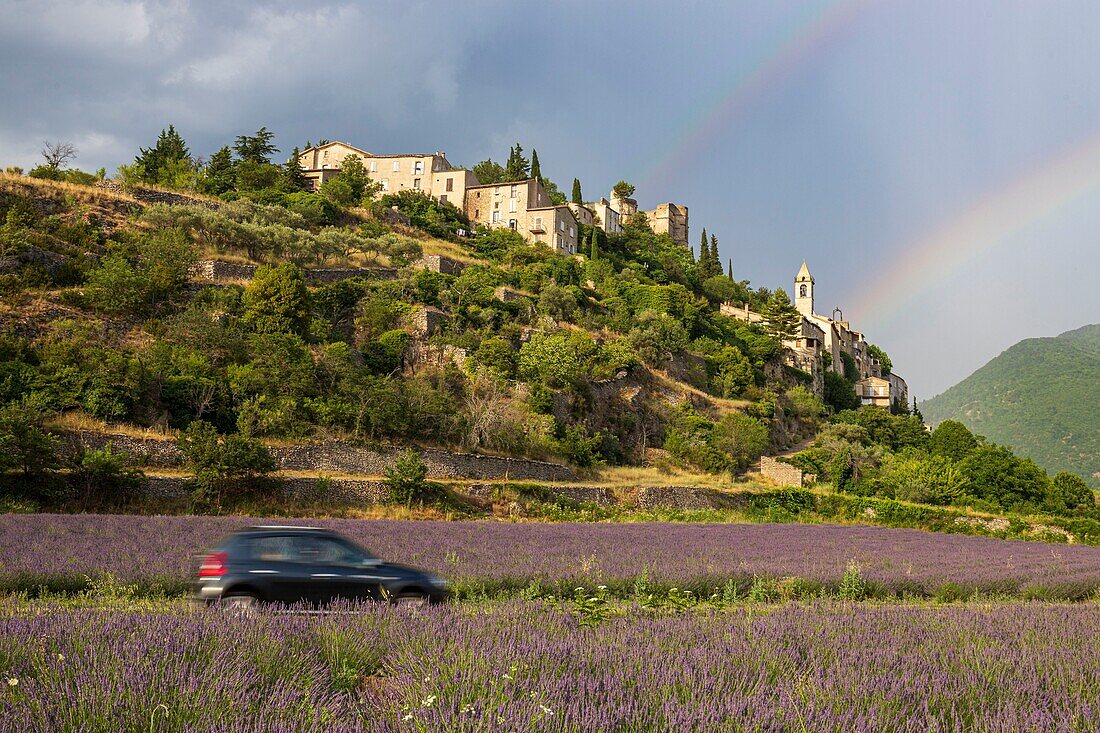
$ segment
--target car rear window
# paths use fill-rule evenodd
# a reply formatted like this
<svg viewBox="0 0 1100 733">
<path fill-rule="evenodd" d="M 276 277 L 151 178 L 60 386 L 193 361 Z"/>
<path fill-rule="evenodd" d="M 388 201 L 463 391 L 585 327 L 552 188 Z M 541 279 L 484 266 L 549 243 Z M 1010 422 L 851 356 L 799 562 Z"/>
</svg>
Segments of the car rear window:
<svg viewBox="0 0 1100 733">
<path fill-rule="evenodd" d="M 298 560 L 294 544 L 294 538 L 289 536 L 266 536 L 252 538 L 249 543 L 251 559 L 269 562 L 290 562 Z"/>
<path fill-rule="evenodd" d="M 313 536 L 275 535 L 250 538 L 249 545 L 251 559 L 263 562 L 295 562 L 313 564 L 354 564 L 364 561 L 368 556 L 349 545 L 329 537 Z"/>
</svg>

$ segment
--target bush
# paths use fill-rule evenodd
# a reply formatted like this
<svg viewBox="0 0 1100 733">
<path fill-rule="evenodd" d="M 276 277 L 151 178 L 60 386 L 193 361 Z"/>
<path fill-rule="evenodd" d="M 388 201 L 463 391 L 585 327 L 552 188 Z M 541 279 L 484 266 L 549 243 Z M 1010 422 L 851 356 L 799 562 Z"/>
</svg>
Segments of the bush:
<svg viewBox="0 0 1100 733">
<path fill-rule="evenodd" d="M 436 492 L 436 486 L 432 483 L 427 481 L 427 469 L 417 452 L 409 449 L 399 455 L 392 467 L 386 469 L 384 483 L 389 489 L 391 501 L 408 506 L 430 500 Z"/>
<path fill-rule="evenodd" d="M 241 319 L 248 328 L 259 333 L 292 333 L 303 336 L 307 333 L 309 322 L 309 295 L 301 270 L 291 263 L 282 263 L 275 266 L 261 266 L 244 292 L 243 299 L 244 312 Z"/>
<path fill-rule="evenodd" d="M 86 506 L 102 505 L 118 505 L 138 495 L 144 474 L 139 470 L 126 468 L 127 455 L 115 452 L 109 443 L 104 449 L 84 449 L 69 463 L 72 470 L 68 480 Z"/>
<path fill-rule="evenodd" d="M 225 496 L 245 494 L 254 489 L 258 480 L 276 469 L 277 464 L 265 446 L 257 440 L 238 434 L 220 437 L 212 424 L 199 420 L 192 423 L 177 439 L 177 446 L 195 475 L 196 490 L 195 499 L 202 501 L 209 501 L 218 505 Z"/>
</svg>

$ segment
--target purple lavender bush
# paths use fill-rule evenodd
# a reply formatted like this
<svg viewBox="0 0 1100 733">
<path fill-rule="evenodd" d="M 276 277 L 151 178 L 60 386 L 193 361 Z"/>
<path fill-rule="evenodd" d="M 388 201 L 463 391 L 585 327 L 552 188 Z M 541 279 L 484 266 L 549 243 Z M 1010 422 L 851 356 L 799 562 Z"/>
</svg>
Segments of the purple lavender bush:
<svg viewBox="0 0 1100 733">
<path fill-rule="evenodd" d="M 348 535 L 384 558 L 410 563 L 447 576 L 469 592 L 519 589 L 535 581 L 554 592 L 570 591 L 574 586 L 606 584 L 621 595 L 643 573 L 656 587 L 674 585 L 707 594 L 731 578 L 746 585 L 756 576 L 773 578 L 794 577 L 834 589 L 854 562 L 874 595 L 933 595 L 948 587 L 962 597 L 971 592 L 1083 600 L 1100 588 L 1100 547 L 1017 541 L 864 526 L 777 524 L 532 524 L 374 520 L 304 520 L 307 524 L 328 527 Z M 111 573 L 124 580 L 179 590 L 186 581 L 194 555 L 233 531 L 265 520 L 226 517 L 85 515 L 0 515 L 0 589 L 26 588 L 38 583 L 54 588 L 81 587 L 85 577 Z M 293 525 L 295 520 L 266 520 Z"/>
<path fill-rule="evenodd" d="M 335 733 L 401 731 L 1087 731 L 1100 719 L 1100 651 L 1095 642 L 1100 606 L 1023 603 L 944 606 L 821 604 L 748 607 L 726 613 L 649 614 L 635 611 L 587 629 L 567 610 L 551 604 L 511 602 L 493 607 L 450 606 L 422 610 L 369 606 L 359 615 L 233 617 L 217 610 L 159 613 L 92 611 L 45 607 L 32 612 L 0 608 L 0 733 L 137 731 L 323 731 Z"/>
</svg>

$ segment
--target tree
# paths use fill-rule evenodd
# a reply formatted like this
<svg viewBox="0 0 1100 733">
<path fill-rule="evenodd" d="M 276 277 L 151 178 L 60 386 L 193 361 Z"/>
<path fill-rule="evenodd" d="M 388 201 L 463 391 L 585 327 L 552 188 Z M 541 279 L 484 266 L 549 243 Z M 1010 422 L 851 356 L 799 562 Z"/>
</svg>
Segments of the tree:
<svg viewBox="0 0 1100 733">
<path fill-rule="evenodd" d="M 310 189 L 310 184 L 309 180 L 305 175 L 300 160 L 300 152 L 296 146 L 283 169 L 283 179 L 286 189 L 290 191 L 306 191 Z"/>
<path fill-rule="evenodd" d="M 219 195 L 233 189 L 236 184 L 235 166 L 229 146 L 224 146 L 213 154 L 207 164 L 201 184 L 202 189 L 206 194 Z"/>
<path fill-rule="evenodd" d="M 590 261 L 596 261 L 599 259 L 599 254 L 596 227 L 593 227 L 591 232 L 590 251 Z"/>
<path fill-rule="evenodd" d="M 435 488 L 433 484 L 427 481 L 427 470 L 418 453 L 410 449 L 403 452 L 395 461 L 393 466 L 385 470 L 385 478 L 383 482 L 390 490 L 390 497 L 392 501 L 409 506 L 417 502 L 422 502 L 430 498 Z"/>
<path fill-rule="evenodd" d="M 583 203 L 583 199 L 579 179 L 574 178 L 572 190 L 571 202 L 579 204 Z"/>
<path fill-rule="evenodd" d="M 1045 472 L 1029 459 L 1020 459 L 1004 446 L 986 445 L 977 448 L 957 464 L 959 471 L 965 476 L 970 494 L 994 503 L 1005 509 L 1031 510 L 1039 507 L 1047 494 L 1050 481 Z"/>
<path fill-rule="evenodd" d="M 511 181 L 526 179 L 530 177 L 530 162 L 522 155 L 523 149 L 518 142 L 511 148 L 508 161 L 505 167 L 505 173 L 504 180 Z"/>
<path fill-rule="evenodd" d="M 876 345 L 870 344 L 867 348 L 868 354 L 879 362 L 881 373 L 883 377 L 890 375 L 892 368 L 892 362 L 886 352 Z"/>
<path fill-rule="evenodd" d="M 856 394 L 852 383 L 839 374 L 831 370 L 826 370 L 824 376 L 824 401 L 836 411 L 852 409 L 858 409 L 861 405 L 860 398 Z"/>
<path fill-rule="evenodd" d="M 500 182 L 506 180 L 506 172 L 504 168 L 490 158 L 480 162 L 474 166 L 472 170 L 478 181 L 482 184 L 487 184 Z"/>
<path fill-rule="evenodd" d="M 168 130 L 162 129 L 154 146 L 150 148 L 139 148 L 140 152 L 135 159 L 135 163 L 139 168 L 142 179 L 150 183 L 166 182 L 161 180 L 164 169 L 173 164 L 178 167 L 179 163 L 186 161 L 189 168 L 191 163 L 189 149 L 184 140 L 170 123 Z"/>
<path fill-rule="evenodd" d="M 686 332 L 680 322 L 668 314 L 647 310 L 640 313 L 636 318 L 636 325 L 627 336 L 629 343 L 642 359 L 650 365 L 659 365 L 667 361 L 687 347 L 688 340 Z"/>
<path fill-rule="evenodd" d="M 929 449 L 935 455 L 941 455 L 954 462 L 962 461 L 981 445 L 983 440 L 970 431 L 963 423 L 953 420 L 945 420 L 930 434 Z"/>
<path fill-rule="evenodd" d="M 615 197 L 622 199 L 630 198 L 636 190 L 634 185 L 620 179 L 612 188 L 612 191 Z"/>
<path fill-rule="evenodd" d="M 242 492 L 248 490 L 256 480 L 275 470 L 277 465 L 267 448 L 257 440 L 238 434 L 233 434 L 223 437 L 219 436 L 214 426 L 201 420 L 196 420 L 177 438 L 177 446 L 194 473 L 197 486 L 195 497 L 218 504 L 226 491 Z"/>
<path fill-rule="evenodd" d="M 233 147 L 241 161 L 262 164 L 270 164 L 270 156 L 277 152 L 278 148 L 272 142 L 274 134 L 265 127 L 261 127 L 253 136 L 237 136 Z"/>
<path fill-rule="evenodd" d="M 371 180 L 361 158 L 355 154 L 350 154 L 343 159 L 338 175 L 322 185 L 322 193 L 336 203 L 347 206 L 359 205 L 370 201 L 380 190 L 380 185 Z"/>
<path fill-rule="evenodd" d="M 1080 476 L 1063 471 L 1055 474 L 1052 481 L 1051 498 L 1055 510 L 1064 511 L 1071 511 L 1081 506 L 1091 510 L 1096 508 L 1096 496 L 1093 491 Z"/>
<path fill-rule="evenodd" d="M 55 171 L 65 168 L 77 155 L 78 151 L 73 144 L 60 141 L 56 142 L 44 141 L 41 153 L 45 162 L 46 167 Z"/>
<path fill-rule="evenodd" d="M 542 183 L 543 179 L 541 172 L 541 168 L 536 150 L 532 149 L 532 154 L 530 168 L 530 177 L 535 179 Z"/>
<path fill-rule="evenodd" d="M 802 316 L 792 303 L 785 290 L 777 288 L 764 310 L 764 323 L 766 332 L 778 341 L 785 341 L 795 338 L 801 330 Z"/>
<path fill-rule="evenodd" d="M 718 247 L 718 239 L 716 235 L 711 234 L 710 239 L 710 252 L 709 259 L 711 271 L 709 276 L 720 276 L 722 272 Z"/>
<path fill-rule="evenodd" d="M 736 282 L 734 279 L 732 265 L 732 259 L 729 259 L 728 263 L 727 278 L 732 282 Z"/>
<path fill-rule="evenodd" d="M 283 262 L 275 266 L 263 266 L 259 268 L 243 294 L 243 323 L 257 333 L 294 333 L 304 336 L 308 328 L 310 312 L 309 305 L 309 294 L 300 269 L 292 263 Z"/>
<path fill-rule="evenodd" d="M 19 470 L 27 480 L 41 477 L 45 472 L 58 468 L 57 448 L 59 440 L 42 428 L 39 415 L 28 407 L 16 403 L 0 410 L 0 474 L 13 469 Z"/>
</svg>

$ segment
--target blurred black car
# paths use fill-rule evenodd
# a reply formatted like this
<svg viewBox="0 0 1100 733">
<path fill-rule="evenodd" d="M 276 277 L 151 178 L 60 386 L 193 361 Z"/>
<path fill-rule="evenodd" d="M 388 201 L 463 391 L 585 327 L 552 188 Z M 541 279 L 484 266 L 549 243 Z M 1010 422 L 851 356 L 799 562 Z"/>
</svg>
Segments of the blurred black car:
<svg viewBox="0 0 1100 733">
<path fill-rule="evenodd" d="M 322 607 L 336 600 L 383 600 L 399 604 L 424 604 L 442 602 L 448 595 L 448 581 L 422 570 L 385 562 L 335 532 L 321 528 L 274 526 L 257 526 L 231 535 L 203 556 L 196 571 L 195 596 L 205 603 L 219 602 L 241 608 L 250 608 L 261 603 L 294 604 Z"/>
</svg>

